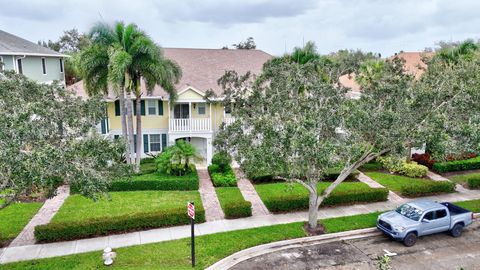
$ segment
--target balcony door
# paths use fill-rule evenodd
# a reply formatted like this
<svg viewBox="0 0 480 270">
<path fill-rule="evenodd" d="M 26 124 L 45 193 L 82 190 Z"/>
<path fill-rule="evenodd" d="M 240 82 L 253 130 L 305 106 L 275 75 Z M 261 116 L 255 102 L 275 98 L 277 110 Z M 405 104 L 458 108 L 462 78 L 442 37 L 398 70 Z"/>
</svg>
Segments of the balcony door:
<svg viewBox="0 0 480 270">
<path fill-rule="evenodd" d="M 189 117 L 189 104 L 175 104 L 174 109 L 174 118 L 177 119 L 188 119 Z"/>
</svg>

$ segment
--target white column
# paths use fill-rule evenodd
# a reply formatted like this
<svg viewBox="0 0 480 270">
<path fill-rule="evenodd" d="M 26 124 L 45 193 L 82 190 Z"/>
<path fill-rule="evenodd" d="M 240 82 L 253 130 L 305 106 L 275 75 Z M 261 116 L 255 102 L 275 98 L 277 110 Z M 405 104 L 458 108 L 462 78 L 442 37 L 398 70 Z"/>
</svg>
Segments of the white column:
<svg viewBox="0 0 480 270">
<path fill-rule="evenodd" d="M 210 138 L 208 138 L 206 139 L 207 143 L 207 158 L 206 156 L 207 160 L 207 165 L 211 165 L 211 162 L 213 154 L 213 150 L 212 139 Z"/>
<path fill-rule="evenodd" d="M 170 98 L 167 103 L 168 116 L 167 120 L 168 118 L 168 125 L 170 131 L 172 127 L 169 125 L 171 125 L 170 122 L 171 124 L 170 109 Z"/>
<path fill-rule="evenodd" d="M 212 115 L 212 103 L 210 103 L 209 106 L 209 119 L 210 127 L 210 131 L 214 129 L 213 128 L 214 123 L 212 123 L 212 118 L 213 120 Z"/>
<path fill-rule="evenodd" d="M 189 130 L 192 130 L 192 104 L 193 103 L 189 102 L 189 126 L 188 124 Z"/>
</svg>

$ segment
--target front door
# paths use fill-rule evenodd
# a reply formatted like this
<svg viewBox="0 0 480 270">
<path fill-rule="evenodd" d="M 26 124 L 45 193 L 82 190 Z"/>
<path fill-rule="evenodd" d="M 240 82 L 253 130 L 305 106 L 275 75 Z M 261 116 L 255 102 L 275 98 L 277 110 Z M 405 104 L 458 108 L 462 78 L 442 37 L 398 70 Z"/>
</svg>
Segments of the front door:
<svg viewBox="0 0 480 270">
<path fill-rule="evenodd" d="M 189 117 L 189 104 L 175 104 L 174 109 L 174 118 L 177 119 L 188 119 Z"/>
</svg>

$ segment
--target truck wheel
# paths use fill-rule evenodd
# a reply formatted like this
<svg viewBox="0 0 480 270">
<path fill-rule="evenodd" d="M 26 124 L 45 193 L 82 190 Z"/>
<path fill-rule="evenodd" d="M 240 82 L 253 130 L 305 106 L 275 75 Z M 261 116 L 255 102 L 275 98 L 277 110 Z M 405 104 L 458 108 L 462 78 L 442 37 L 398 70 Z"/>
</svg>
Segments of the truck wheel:
<svg viewBox="0 0 480 270">
<path fill-rule="evenodd" d="M 408 247 L 414 246 L 417 240 L 417 235 L 415 233 L 411 232 L 406 235 L 403 241 L 403 244 Z"/>
<path fill-rule="evenodd" d="M 462 235 L 463 229 L 463 225 L 461 224 L 457 224 L 451 229 L 450 234 L 454 237 L 460 237 Z"/>
</svg>

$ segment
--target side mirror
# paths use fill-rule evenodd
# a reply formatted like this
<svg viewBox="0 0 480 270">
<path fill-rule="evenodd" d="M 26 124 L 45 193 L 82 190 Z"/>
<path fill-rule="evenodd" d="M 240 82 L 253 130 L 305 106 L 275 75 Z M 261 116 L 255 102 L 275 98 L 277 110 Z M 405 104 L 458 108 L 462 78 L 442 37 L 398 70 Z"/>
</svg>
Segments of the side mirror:
<svg viewBox="0 0 480 270">
<path fill-rule="evenodd" d="M 430 223 L 430 220 L 425 218 L 421 221 L 424 223 Z"/>
</svg>

